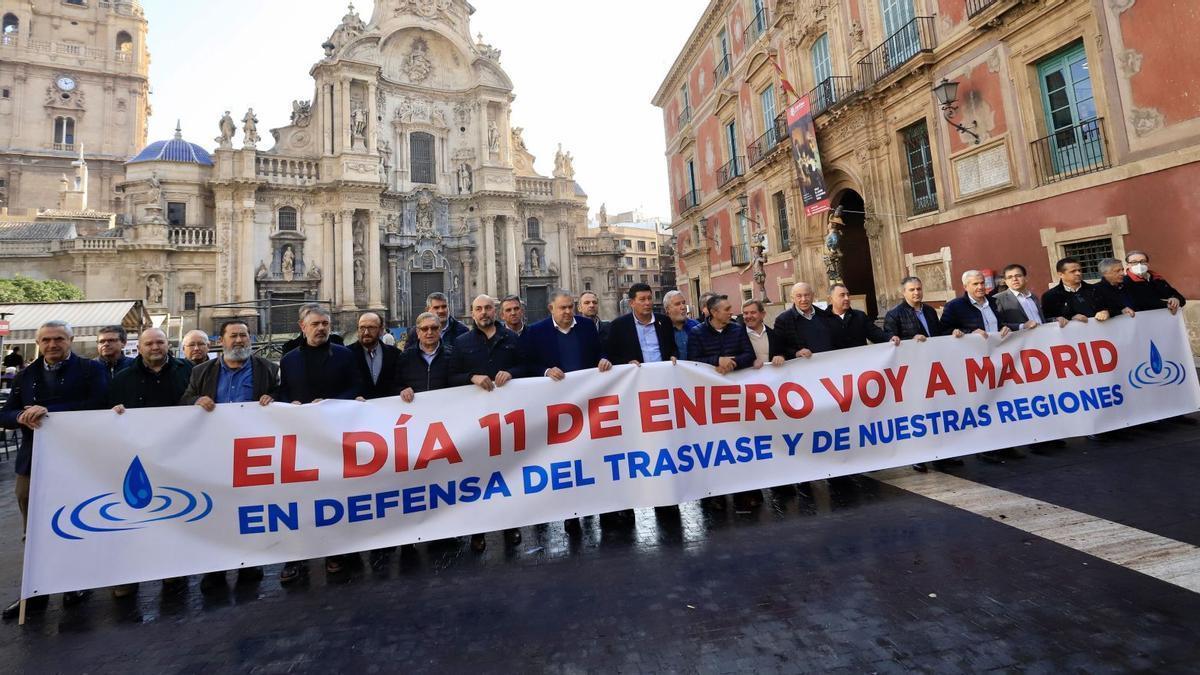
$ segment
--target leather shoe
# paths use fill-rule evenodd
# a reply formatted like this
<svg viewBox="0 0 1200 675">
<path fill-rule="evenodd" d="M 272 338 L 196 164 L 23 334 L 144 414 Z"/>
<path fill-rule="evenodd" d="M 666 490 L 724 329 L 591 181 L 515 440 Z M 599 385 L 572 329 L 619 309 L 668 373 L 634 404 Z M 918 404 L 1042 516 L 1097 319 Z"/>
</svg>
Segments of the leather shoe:
<svg viewBox="0 0 1200 675">
<path fill-rule="evenodd" d="M 912 465 L 913 470 L 922 473 L 928 473 L 928 467 L 926 463 L 920 463 Z"/>
<path fill-rule="evenodd" d="M 506 544 L 511 545 L 516 545 L 521 543 L 522 539 L 521 531 L 516 528 L 513 528 L 505 530 L 504 535 Z"/>
<path fill-rule="evenodd" d="M 308 569 L 307 565 L 301 562 L 288 562 L 282 568 L 280 574 L 280 583 L 283 585 L 288 585 L 296 582 L 308 577 Z"/>
<path fill-rule="evenodd" d="M 371 550 L 368 555 L 368 560 L 370 567 L 374 570 L 378 570 L 385 569 L 388 565 L 390 559 L 391 549 L 389 548 Z"/>
<path fill-rule="evenodd" d="M 240 585 L 247 584 L 258 583 L 263 579 L 264 575 L 262 568 L 257 566 L 238 569 L 238 571 L 236 583 Z"/>
<path fill-rule="evenodd" d="M 62 600 L 62 604 L 64 608 L 74 607 L 84 601 L 91 593 L 90 589 L 86 590 L 67 592 L 63 593 Z"/>
<path fill-rule="evenodd" d="M 563 523 L 565 532 L 572 535 L 579 535 L 582 531 L 582 526 L 579 518 L 565 519 Z"/>
<path fill-rule="evenodd" d="M 483 552 L 486 548 L 486 539 L 483 533 L 471 535 L 470 544 L 471 549 L 476 552 Z"/>
</svg>

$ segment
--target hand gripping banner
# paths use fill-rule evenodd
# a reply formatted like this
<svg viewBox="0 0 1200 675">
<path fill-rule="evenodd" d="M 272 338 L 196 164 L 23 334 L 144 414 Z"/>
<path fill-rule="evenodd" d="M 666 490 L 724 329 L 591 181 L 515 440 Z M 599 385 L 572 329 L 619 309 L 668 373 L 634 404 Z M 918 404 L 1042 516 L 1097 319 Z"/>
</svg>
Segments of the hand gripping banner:
<svg viewBox="0 0 1200 675">
<path fill-rule="evenodd" d="M 628 508 L 669 505 L 708 496 L 850 474 L 1125 427 L 1198 410 L 1200 393 L 1183 319 L 1163 310 L 1099 322 L 1051 324 L 1006 337 L 973 335 L 855 348 L 721 376 L 706 365 L 684 362 L 571 373 L 561 383 L 542 378 L 516 380 L 492 392 L 467 386 L 419 395 L 410 405 L 395 397 L 370 402 L 330 401 L 305 406 L 229 404 L 209 413 L 195 406 L 148 410 L 54 413 L 36 435 L 22 597 L 339 554 L 546 522 Z"/>
</svg>

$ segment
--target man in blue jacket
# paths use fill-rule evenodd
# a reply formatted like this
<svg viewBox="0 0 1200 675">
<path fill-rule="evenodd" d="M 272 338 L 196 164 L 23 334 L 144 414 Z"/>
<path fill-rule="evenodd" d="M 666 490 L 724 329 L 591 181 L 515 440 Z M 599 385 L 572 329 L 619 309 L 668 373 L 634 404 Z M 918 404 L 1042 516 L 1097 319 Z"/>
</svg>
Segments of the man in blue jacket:
<svg viewBox="0 0 1200 675">
<path fill-rule="evenodd" d="M 708 299 L 706 307 L 709 318 L 691 331 L 688 342 L 689 360 L 702 362 L 714 366 L 720 374 L 725 374 L 753 366 L 755 359 L 755 353 L 744 326 L 732 321 L 732 306 L 727 295 L 715 295 Z"/>
<path fill-rule="evenodd" d="M 298 348 L 285 354 L 280 364 L 280 384 L 276 400 L 298 404 L 314 403 L 326 399 L 361 400 L 364 389 L 353 353 L 344 346 L 330 343 L 331 315 L 324 307 L 313 305 L 303 317 L 300 327 L 305 340 Z M 280 573 L 281 584 L 290 584 L 307 576 L 307 565 L 301 561 L 293 561 L 285 564 Z M 335 575 L 344 571 L 345 561 L 343 556 L 326 557 L 326 575 Z"/>
<path fill-rule="evenodd" d="M 17 454 L 15 490 L 24 528 L 27 523 L 27 518 L 34 433 L 52 413 L 81 410 L 95 410 L 107 407 L 108 377 L 102 364 L 79 357 L 71 352 L 73 333 L 71 326 L 64 321 L 49 321 L 39 327 L 35 339 L 42 355 L 15 377 L 10 397 L 0 411 L 0 426 L 6 429 L 23 429 Z M 70 592 L 63 595 L 63 606 L 74 606 L 86 596 L 86 592 Z M 36 596 L 25 603 L 28 609 L 37 610 L 46 608 L 48 596 Z M 20 599 L 3 609 L 3 618 L 7 620 L 18 616 Z"/>
<path fill-rule="evenodd" d="M 941 318 L 942 326 L 951 330 L 953 337 L 961 337 L 967 333 L 975 333 L 986 338 L 989 333 L 998 333 L 1002 339 L 1012 332 L 1010 328 L 1000 322 L 999 313 L 993 297 L 988 296 L 984 276 L 980 270 L 967 270 L 962 276 L 964 294 L 950 301 L 944 306 Z"/>
</svg>

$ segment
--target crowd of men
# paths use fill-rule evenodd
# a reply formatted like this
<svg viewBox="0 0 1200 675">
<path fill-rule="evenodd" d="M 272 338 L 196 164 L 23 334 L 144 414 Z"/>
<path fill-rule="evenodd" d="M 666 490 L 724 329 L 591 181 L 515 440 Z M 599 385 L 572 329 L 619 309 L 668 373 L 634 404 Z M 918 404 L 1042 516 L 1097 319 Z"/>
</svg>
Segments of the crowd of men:
<svg viewBox="0 0 1200 675">
<path fill-rule="evenodd" d="M 635 283 L 628 291 L 630 312 L 610 322 L 600 320 L 597 294 L 556 291 L 549 296 L 549 318 L 526 326 L 524 303 L 515 295 L 496 300 L 484 294 L 472 299 L 470 327 L 451 316 L 445 294 L 433 292 L 399 348 L 386 343 L 383 318 L 369 311 L 357 319 L 357 340 L 347 347 L 332 331 L 331 313 L 319 304 L 304 305 L 299 314 L 300 335 L 289 343 L 278 366 L 253 354 L 249 325 L 232 319 L 219 327 L 220 355 L 210 359 L 208 336 L 198 330 L 183 336 L 180 358 L 171 355 L 166 334 L 155 327 L 139 333 L 137 358 L 125 356 L 126 331 L 117 325 L 99 331 L 97 359 L 87 360 L 72 352 L 72 326 L 60 321 L 47 322 L 36 333 L 40 357 L 16 376 L 11 395 L 0 413 L 0 425 L 23 430 L 16 465 L 16 492 L 23 523 L 27 515 L 33 436 L 48 414 L 63 411 L 112 408 L 118 415 L 135 408 L 195 405 L 211 412 L 217 404 L 256 402 L 264 407 L 278 401 L 304 405 L 327 399 L 366 400 L 399 395 L 407 403 L 429 391 L 467 384 L 492 392 L 516 378 L 539 377 L 562 380 L 566 373 L 594 368 L 603 374 L 615 364 L 640 364 L 684 359 L 710 364 L 720 373 L 773 366 L 817 353 L 878 343 L 922 342 L 933 336 L 1003 335 L 1053 322 L 1104 320 L 1116 315 L 1163 308 L 1175 313 L 1184 302 L 1183 296 L 1149 268 L 1149 256 L 1132 250 L 1123 261 L 1108 259 L 1099 264 L 1100 282 L 1086 283 L 1080 261 L 1066 257 L 1057 263 L 1058 283 L 1039 298 L 1029 290 L 1024 266 L 1014 263 L 1003 270 L 1004 288 L 989 290 L 982 272 L 971 270 L 962 275 L 963 294 L 947 303 L 940 314 L 924 302 L 922 281 L 913 275 L 900 281 L 903 301 L 886 313 L 881 325 L 851 305 L 851 289 L 840 282 L 829 287 L 824 308 L 816 304 L 816 288 L 803 281 L 792 286 L 790 306 L 767 327 L 765 306 L 757 299 L 741 303 L 741 321 L 734 320 L 734 305 L 726 295 L 707 293 L 699 299 L 699 318 L 691 318 L 684 294 L 672 290 L 663 297 L 663 313 L 655 313 L 651 287 Z M 289 584 L 308 576 L 307 563 L 295 560 L 282 566 L 280 583 Z M 353 561 L 345 555 L 325 559 L 326 574 L 338 575 Z M 227 585 L 225 572 L 205 574 L 200 583 L 204 592 Z M 752 507 L 762 501 L 760 490 L 733 495 L 735 507 Z M 264 575 L 260 568 L 239 569 L 238 583 L 257 582 Z M 372 567 L 387 566 L 390 550 L 375 550 L 368 553 Z M 187 578 L 163 580 L 164 594 L 186 589 Z M 114 597 L 126 597 L 138 591 L 136 584 L 113 588 Z M 87 592 L 63 594 L 64 607 L 81 602 Z M 484 551 L 486 538 L 482 532 L 469 538 L 473 550 Z M 502 535 L 508 544 L 520 543 L 521 531 L 512 528 Z M 633 511 L 611 514 L 610 522 L 629 522 Z M 581 531 L 578 518 L 563 523 L 570 534 Z M 724 497 L 705 500 L 716 508 L 724 508 Z M 34 599 L 33 609 L 46 606 L 45 596 Z M 3 611 L 6 618 L 16 614 L 16 603 Z M 994 452 L 983 458 L 1000 461 Z M 962 460 L 944 460 L 937 467 Z"/>
</svg>

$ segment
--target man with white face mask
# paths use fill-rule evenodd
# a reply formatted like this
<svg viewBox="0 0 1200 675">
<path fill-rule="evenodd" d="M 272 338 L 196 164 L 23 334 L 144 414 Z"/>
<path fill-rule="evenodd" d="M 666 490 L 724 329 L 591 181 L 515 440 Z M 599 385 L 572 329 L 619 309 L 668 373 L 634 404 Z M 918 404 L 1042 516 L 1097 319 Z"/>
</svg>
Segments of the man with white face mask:
<svg viewBox="0 0 1200 675">
<path fill-rule="evenodd" d="M 1139 250 L 1129 251 L 1125 258 L 1127 272 L 1124 288 L 1134 311 L 1146 311 L 1165 308 L 1174 314 L 1186 303 L 1182 294 L 1171 286 L 1163 277 L 1150 270 L 1148 254 Z"/>
</svg>

